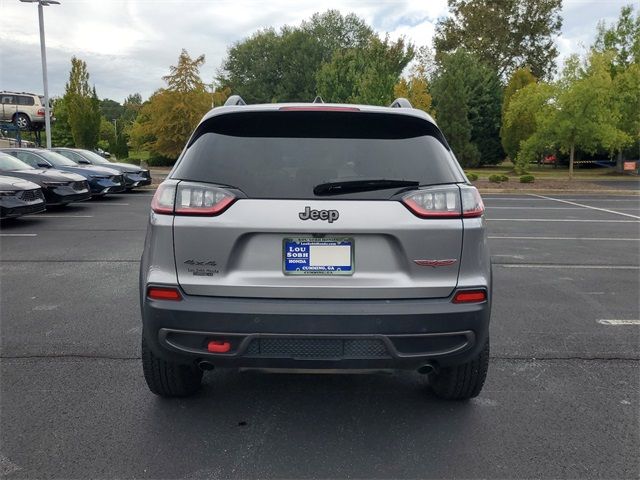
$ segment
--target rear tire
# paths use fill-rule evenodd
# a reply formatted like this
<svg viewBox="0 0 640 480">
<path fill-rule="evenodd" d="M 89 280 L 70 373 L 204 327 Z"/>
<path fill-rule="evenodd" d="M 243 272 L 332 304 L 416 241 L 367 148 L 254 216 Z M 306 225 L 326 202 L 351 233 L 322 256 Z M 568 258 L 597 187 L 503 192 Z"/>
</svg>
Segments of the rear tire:
<svg viewBox="0 0 640 480">
<path fill-rule="evenodd" d="M 31 126 L 30 118 L 26 115 L 21 113 L 17 113 L 19 114 L 16 114 L 13 121 L 16 127 L 17 127 L 21 130 L 30 130 Z"/>
<path fill-rule="evenodd" d="M 435 395 L 442 399 L 451 400 L 466 400 L 477 396 L 482 389 L 485 381 L 488 369 L 490 348 L 488 338 L 484 347 L 478 355 L 468 362 L 460 365 L 442 368 L 430 378 L 430 385 Z"/>
<path fill-rule="evenodd" d="M 167 361 L 161 358 L 157 357 L 147 345 L 143 336 L 142 343 L 142 359 L 144 376 L 150 390 L 155 394 L 164 397 L 183 397 L 192 395 L 200 389 L 203 372 L 195 365 L 191 366 Z"/>
</svg>

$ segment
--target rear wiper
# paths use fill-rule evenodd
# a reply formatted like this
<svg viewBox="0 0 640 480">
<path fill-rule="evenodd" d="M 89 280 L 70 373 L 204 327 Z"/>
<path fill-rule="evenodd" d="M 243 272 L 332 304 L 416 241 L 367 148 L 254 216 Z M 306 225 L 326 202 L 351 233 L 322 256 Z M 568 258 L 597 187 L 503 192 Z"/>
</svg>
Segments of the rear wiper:
<svg viewBox="0 0 640 480">
<path fill-rule="evenodd" d="M 371 179 L 367 180 L 361 180 L 334 182 L 320 184 L 314 187 L 313 193 L 318 196 L 326 196 L 380 190 L 392 188 L 409 187 L 416 187 L 420 185 L 420 182 L 416 181 L 381 179 Z"/>
</svg>

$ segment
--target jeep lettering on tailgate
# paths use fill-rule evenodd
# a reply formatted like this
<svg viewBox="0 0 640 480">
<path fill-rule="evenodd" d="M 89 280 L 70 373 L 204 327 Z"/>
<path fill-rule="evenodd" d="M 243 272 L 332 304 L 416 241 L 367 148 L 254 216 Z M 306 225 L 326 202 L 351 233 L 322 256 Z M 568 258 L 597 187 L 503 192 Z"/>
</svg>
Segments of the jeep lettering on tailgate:
<svg viewBox="0 0 640 480">
<path fill-rule="evenodd" d="M 312 210 L 308 205 L 303 212 L 298 213 L 301 220 L 328 220 L 329 223 L 332 223 L 339 218 L 339 212 L 336 210 Z"/>
</svg>

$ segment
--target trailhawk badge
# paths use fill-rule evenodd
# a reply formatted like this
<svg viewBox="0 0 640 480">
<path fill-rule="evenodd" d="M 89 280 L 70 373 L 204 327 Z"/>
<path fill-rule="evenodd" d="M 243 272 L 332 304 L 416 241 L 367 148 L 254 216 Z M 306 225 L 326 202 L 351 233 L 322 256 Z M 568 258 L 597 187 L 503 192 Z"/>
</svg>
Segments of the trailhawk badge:
<svg viewBox="0 0 640 480">
<path fill-rule="evenodd" d="M 301 220 L 326 220 L 331 224 L 339 218 L 339 212 L 336 210 L 312 210 L 308 205 L 303 212 L 298 213 Z"/>
</svg>

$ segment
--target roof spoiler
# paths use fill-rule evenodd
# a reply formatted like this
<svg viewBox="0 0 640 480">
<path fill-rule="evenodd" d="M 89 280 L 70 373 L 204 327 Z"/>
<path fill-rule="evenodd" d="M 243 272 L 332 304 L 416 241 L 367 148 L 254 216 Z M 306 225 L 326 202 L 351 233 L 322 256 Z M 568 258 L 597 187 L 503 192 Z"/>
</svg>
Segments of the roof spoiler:
<svg viewBox="0 0 640 480">
<path fill-rule="evenodd" d="M 410 102 L 405 98 L 399 97 L 392 102 L 390 106 L 392 108 L 413 108 Z"/>
<path fill-rule="evenodd" d="M 224 106 L 239 106 L 246 105 L 246 103 L 242 98 L 241 96 L 237 95 L 231 95 L 225 102 Z"/>
</svg>

